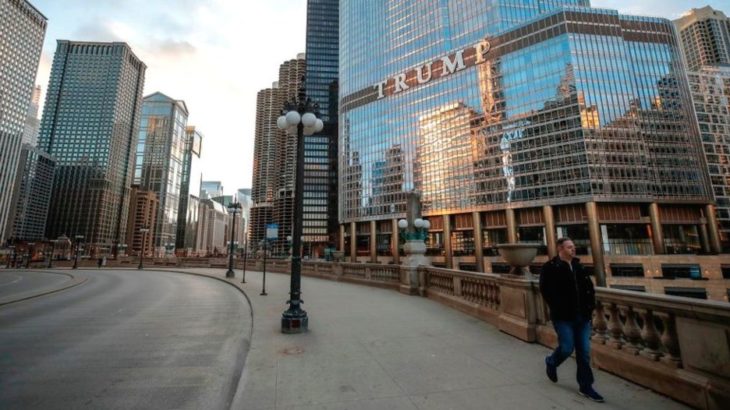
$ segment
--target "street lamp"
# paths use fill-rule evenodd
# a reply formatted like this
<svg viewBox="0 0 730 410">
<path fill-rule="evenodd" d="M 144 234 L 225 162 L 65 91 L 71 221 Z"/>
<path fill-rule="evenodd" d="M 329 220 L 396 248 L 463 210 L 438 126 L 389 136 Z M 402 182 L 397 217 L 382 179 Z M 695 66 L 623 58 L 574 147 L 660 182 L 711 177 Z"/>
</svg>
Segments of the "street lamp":
<svg viewBox="0 0 730 410">
<path fill-rule="evenodd" d="M 146 235 L 149 231 L 149 229 L 147 228 L 140 228 L 139 231 L 142 235 L 142 246 L 140 252 L 139 262 L 138 269 L 141 270 L 143 269 L 143 260 L 145 251 L 146 243 Z"/>
<path fill-rule="evenodd" d="M 79 250 L 79 246 L 80 242 L 84 239 L 84 235 L 76 235 L 75 238 L 75 257 L 74 262 L 73 269 L 77 269 L 78 268 Z"/>
<path fill-rule="evenodd" d="M 7 256 L 7 263 L 6 268 L 15 268 L 16 254 L 14 245 L 11 245 L 7 247 L 10 249 L 12 256 L 10 255 Z"/>
<path fill-rule="evenodd" d="M 47 268 L 52 268 L 52 263 L 54 255 L 55 250 L 55 246 L 58 241 L 58 240 L 51 239 L 49 242 L 51 243 L 51 249 L 50 256 L 48 262 Z"/>
<path fill-rule="evenodd" d="M 321 131 L 324 126 L 322 120 L 317 118 L 318 105 L 305 96 L 304 80 L 299 89 L 298 98 L 294 101 L 286 102 L 282 114 L 277 120 L 277 127 L 282 130 L 286 130 L 292 133 L 296 132 L 296 143 L 297 149 L 296 161 L 294 211 L 292 237 L 291 275 L 289 308 L 282 314 L 281 329 L 283 333 L 300 333 L 308 331 L 308 317 L 306 311 L 301 309 L 301 239 L 303 231 L 303 204 L 304 180 L 303 176 L 304 164 L 304 135 L 308 136 Z"/>
<path fill-rule="evenodd" d="M 243 263 L 242 282 L 240 283 L 246 283 L 245 278 L 246 274 L 247 252 L 248 251 L 247 246 L 248 246 L 247 239 L 247 233 L 248 232 L 244 231 L 244 236 L 243 257 Z"/>
<path fill-rule="evenodd" d="M 235 273 L 233 269 L 234 249 L 235 226 L 236 224 L 236 215 L 241 208 L 240 203 L 236 202 L 232 202 L 228 207 L 228 211 L 232 214 L 231 231 L 230 239 L 229 256 L 229 263 L 228 270 L 226 273 L 226 278 L 235 278 Z"/>
<path fill-rule="evenodd" d="M 34 247 L 35 243 L 33 242 L 28 242 L 27 245 L 27 253 L 26 268 L 27 270 L 30 266 L 30 263 L 33 255 L 33 251 L 32 248 Z"/>
</svg>

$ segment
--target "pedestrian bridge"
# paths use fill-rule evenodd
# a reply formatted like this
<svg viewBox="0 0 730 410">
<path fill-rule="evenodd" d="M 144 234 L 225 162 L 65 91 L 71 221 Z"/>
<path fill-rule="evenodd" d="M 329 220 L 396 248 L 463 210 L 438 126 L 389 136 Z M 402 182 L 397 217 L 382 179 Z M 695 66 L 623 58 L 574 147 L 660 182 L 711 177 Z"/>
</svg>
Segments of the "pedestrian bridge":
<svg viewBox="0 0 730 410">
<path fill-rule="evenodd" d="M 280 320 L 289 291 L 288 261 L 267 261 L 267 296 L 260 295 L 263 279 L 261 262 L 247 261 L 246 283 L 241 285 L 252 304 L 254 320 L 252 344 L 245 368 L 240 405 L 245 408 L 318 408 L 426 409 L 465 408 L 583 408 L 594 405 L 609 408 L 727 408 L 730 398 L 730 304 L 598 288 L 592 343 L 593 365 L 602 371 L 596 372 L 596 388 L 608 401 L 599 405 L 577 396 L 574 359 L 560 366 L 557 386 L 546 379 L 543 359 L 557 342 L 535 279 L 425 267 L 355 263 L 303 262 L 302 297 L 309 315 L 309 333 L 301 335 L 280 334 Z M 236 275 L 240 282 L 242 264 Z"/>
</svg>

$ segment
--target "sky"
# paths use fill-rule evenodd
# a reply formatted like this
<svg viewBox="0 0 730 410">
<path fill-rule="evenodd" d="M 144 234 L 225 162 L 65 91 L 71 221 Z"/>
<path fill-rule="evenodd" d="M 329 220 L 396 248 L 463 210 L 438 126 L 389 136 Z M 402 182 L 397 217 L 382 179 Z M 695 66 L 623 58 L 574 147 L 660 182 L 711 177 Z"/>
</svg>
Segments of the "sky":
<svg viewBox="0 0 730 410">
<path fill-rule="evenodd" d="M 236 189 L 251 187 L 254 140 L 256 95 L 259 90 L 270 87 L 277 78 L 279 65 L 305 51 L 306 0 L 276 0 L 254 1 L 226 0 L 30 0 L 49 20 L 37 80 L 43 91 L 43 102 L 57 39 L 84 41 L 125 41 L 147 66 L 144 96 L 159 91 L 173 98 L 185 101 L 190 113 L 187 125 L 193 125 L 204 134 L 202 153 L 203 180 L 222 180 L 226 194 L 232 194 Z M 673 19 L 690 9 L 709 5 L 730 15 L 727 0 L 699 1 L 661 0 L 592 0 L 592 7 L 616 9 L 623 13 L 663 17 Z"/>
</svg>

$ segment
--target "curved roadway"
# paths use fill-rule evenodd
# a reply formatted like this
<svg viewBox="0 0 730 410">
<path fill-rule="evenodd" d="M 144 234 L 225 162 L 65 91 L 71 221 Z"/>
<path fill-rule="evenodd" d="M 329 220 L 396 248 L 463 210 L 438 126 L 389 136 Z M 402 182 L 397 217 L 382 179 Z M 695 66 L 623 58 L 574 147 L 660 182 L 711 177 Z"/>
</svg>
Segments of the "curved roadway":
<svg viewBox="0 0 730 410">
<path fill-rule="evenodd" d="M 216 409 L 229 407 L 239 380 L 251 337 L 251 312 L 243 295 L 234 287 L 213 279 L 170 272 L 108 270 L 84 271 L 75 274 L 89 277 L 85 284 L 51 295 L 0 307 L 0 408 L 46 409 L 91 408 L 197 408 Z"/>
</svg>

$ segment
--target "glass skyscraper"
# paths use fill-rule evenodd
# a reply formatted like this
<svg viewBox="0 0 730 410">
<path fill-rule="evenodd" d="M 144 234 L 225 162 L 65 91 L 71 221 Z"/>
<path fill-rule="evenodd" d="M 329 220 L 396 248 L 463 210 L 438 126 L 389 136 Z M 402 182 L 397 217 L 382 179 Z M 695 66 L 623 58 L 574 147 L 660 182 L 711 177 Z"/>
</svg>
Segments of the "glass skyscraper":
<svg viewBox="0 0 730 410">
<path fill-rule="evenodd" d="M 324 254 L 324 247 L 335 244 L 337 231 L 337 142 L 338 134 L 337 111 L 339 35 L 339 0 L 308 0 L 307 6 L 306 53 L 306 95 L 319 105 L 320 117 L 325 125 L 323 131 L 312 136 L 305 137 L 304 192 L 304 223 L 303 232 L 307 255 L 320 256 Z"/>
<path fill-rule="evenodd" d="M 26 0 L 0 0 L 0 68 L 0 243 L 4 243 L 9 235 L 7 231 L 14 185 L 28 111 L 48 20 Z"/>
<path fill-rule="evenodd" d="M 42 119 L 38 147 L 57 159 L 50 210 L 46 232 L 48 237 L 54 238 L 64 234 L 70 237 L 82 234 L 93 252 L 112 252 L 113 245 L 125 241 L 130 192 L 133 179 L 134 152 L 140 119 L 146 66 L 135 55 L 126 43 L 82 42 L 59 40 L 53 62 Z"/>
<path fill-rule="evenodd" d="M 376 259 L 375 250 L 397 259 L 393 220 L 405 216 L 407 192 L 419 192 L 424 214 L 431 223 L 427 245 L 436 265 L 493 272 L 500 266 L 493 247 L 500 242 L 535 241 L 544 244 L 543 253 L 554 254 L 556 236 L 571 236 L 600 276 L 624 255 L 718 252 L 719 246 L 710 186 L 678 45 L 671 21 L 657 18 L 624 16 L 613 10 L 591 9 L 587 1 L 340 1 L 339 138 L 339 214 L 342 249 L 353 259 L 362 256 Z"/>
<path fill-rule="evenodd" d="M 191 251 L 195 251 L 196 241 L 196 235 L 198 220 L 198 214 L 199 198 L 202 180 L 202 169 L 201 158 L 203 135 L 195 126 L 188 126 L 186 129 L 185 147 L 182 168 L 182 177 L 180 189 L 180 202 L 178 214 L 178 218 L 176 248 Z"/>
<path fill-rule="evenodd" d="M 41 241 L 45 236 L 45 231 L 54 175 L 55 159 L 46 153 L 29 144 L 23 144 L 19 161 L 12 204 L 10 209 L 9 230 L 10 234 L 14 239 L 28 241 Z"/>
<path fill-rule="evenodd" d="M 159 91 L 144 98 L 141 121 L 137 143 L 134 182 L 139 185 L 141 190 L 155 192 L 159 198 L 156 225 L 151 231 L 154 245 L 159 253 L 174 251 L 176 244 L 178 217 L 185 150 L 187 137 L 186 133 L 188 110 L 184 101 L 172 99 Z"/>
</svg>

